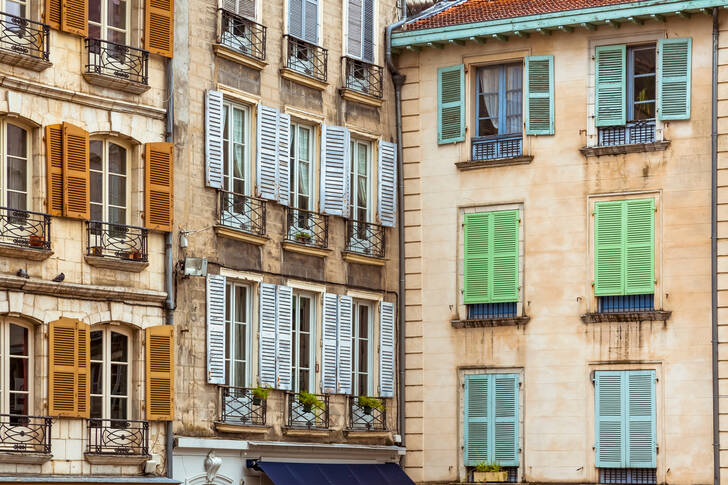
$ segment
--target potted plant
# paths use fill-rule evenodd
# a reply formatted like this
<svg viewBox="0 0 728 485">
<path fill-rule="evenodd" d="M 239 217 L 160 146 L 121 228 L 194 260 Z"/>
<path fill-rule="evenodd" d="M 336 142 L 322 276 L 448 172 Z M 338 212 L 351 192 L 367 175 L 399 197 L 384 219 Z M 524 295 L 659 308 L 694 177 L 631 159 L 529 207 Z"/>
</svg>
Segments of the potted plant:
<svg viewBox="0 0 728 485">
<path fill-rule="evenodd" d="M 134 249 L 129 252 L 129 255 L 130 259 L 137 260 L 141 260 L 143 256 L 142 251 L 139 249 Z"/>
<path fill-rule="evenodd" d="M 508 472 L 502 470 L 502 467 L 496 462 L 491 463 L 481 462 L 476 465 L 476 467 L 473 476 L 474 481 L 478 483 L 493 482 L 506 482 L 508 478 Z"/>
<path fill-rule="evenodd" d="M 380 399 L 372 397 L 366 396 L 357 396 L 357 405 L 362 408 L 365 415 L 371 415 L 372 409 L 375 409 L 380 411 L 384 411 L 384 404 Z"/>
<path fill-rule="evenodd" d="M 324 403 L 315 395 L 311 393 L 304 391 L 298 392 L 298 401 L 302 406 L 305 413 L 310 413 L 314 407 L 323 410 L 324 408 Z"/>
<path fill-rule="evenodd" d="M 94 246 L 90 248 L 92 256 L 102 256 L 103 254 L 103 248 L 100 246 Z"/>
<path fill-rule="evenodd" d="M 257 406 L 261 404 L 263 401 L 267 400 L 269 393 L 270 395 L 271 387 L 264 387 L 258 386 L 251 391 L 253 396 L 252 400 L 253 404 Z"/>
<path fill-rule="evenodd" d="M 29 238 L 29 245 L 32 247 L 43 247 L 45 242 L 43 236 L 39 235 L 30 235 Z"/>
<path fill-rule="evenodd" d="M 302 243 L 307 244 L 311 242 L 312 238 L 311 234 L 306 232 L 300 231 L 294 235 L 295 240 Z"/>
</svg>

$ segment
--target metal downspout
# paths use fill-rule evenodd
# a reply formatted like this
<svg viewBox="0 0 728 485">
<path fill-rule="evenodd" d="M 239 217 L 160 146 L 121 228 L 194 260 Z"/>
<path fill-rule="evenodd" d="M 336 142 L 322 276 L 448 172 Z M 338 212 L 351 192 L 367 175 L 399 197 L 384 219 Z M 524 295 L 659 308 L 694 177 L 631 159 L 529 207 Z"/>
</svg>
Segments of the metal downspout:
<svg viewBox="0 0 728 485">
<path fill-rule="evenodd" d="M 720 441 L 719 418 L 719 404 L 718 329 L 718 316 L 717 249 L 717 160 L 718 138 L 717 105 L 718 87 L 718 57 L 719 29 L 718 8 L 713 8 L 713 26 L 712 39 L 713 43 L 712 76 L 712 122 L 711 145 L 712 167 L 711 174 L 712 184 L 711 191 L 712 195 L 711 214 L 711 239 L 712 315 L 712 362 L 713 384 L 713 444 L 714 466 L 714 485 L 720 485 Z"/>
<path fill-rule="evenodd" d="M 165 303 L 165 325 L 174 325 L 174 283 L 173 278 L 174 274 L 173 259 L 173 229 L 165 235 L 165 288 L 167 293 L 167 297 Z M 167 142 L 173 143 L 174 117 L 174 103 L 173 74 L 172 59 L 167 59 L 166 66 L 167 88 L 166 139 Z M 173 447 L 174 443 L 173 428 L 173 421 L 167 422 L 166 439 L 166 461 L 167 477 L 173 478 Z"/>
</svg>

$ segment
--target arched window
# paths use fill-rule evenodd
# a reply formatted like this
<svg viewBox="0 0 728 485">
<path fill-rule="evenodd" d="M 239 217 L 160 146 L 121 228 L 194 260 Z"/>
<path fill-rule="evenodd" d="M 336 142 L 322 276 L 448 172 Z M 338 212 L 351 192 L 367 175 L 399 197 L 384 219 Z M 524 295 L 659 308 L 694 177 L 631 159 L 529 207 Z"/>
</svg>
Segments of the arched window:
<svg viewBox="0 0 728 485">
<path fill-rule="evenodd" d="M 127 331 L 118 327 L 103 326 L 92 328 L 90 335 L 90 359 L 91 371 L 90 394 L 90 417 L 104 419 L 130 419 L 131 379 L 131 337 Z"/>
<path fill-rule="evenodd" d="M 3 413 L 18 415 L 29 415 L 31 411 L 31 381 L 33 373 L 32 368 L 32 327 L 14 320 L 0 321 L 0 387 L 2 398 L 0 405 Z"/>
<path fill-rule="evenodd" d="M 0 204 L 5 207 L 21 210 L 28 210 L 29 200 L 28 201 L 29 173 L 28 157 L 29 151 L 29 134 L 27 130 L 19 125 L 5 120 L 0 120 L 0 166 L 2 170 L 0 174 Z"/>
<path fill-rule="evenodd" d="M 129 149 L 119 143 L 106 139 L 91 139 L 90 144 L 90 205 L 91 219 L 116 224 L 127 225 L 129 217 L 128 202 L 130 197 L 129 170 Z"/>
</svg>

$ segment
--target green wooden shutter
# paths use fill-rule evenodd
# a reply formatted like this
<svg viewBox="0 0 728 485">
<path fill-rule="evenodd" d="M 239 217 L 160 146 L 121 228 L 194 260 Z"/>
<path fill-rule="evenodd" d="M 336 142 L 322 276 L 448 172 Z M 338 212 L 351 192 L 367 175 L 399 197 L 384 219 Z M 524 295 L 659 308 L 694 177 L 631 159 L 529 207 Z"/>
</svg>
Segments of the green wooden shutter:
<svg viewBox="0 0 728 485">
<path fill-rule="evenodd" d="M 491 260 L 492 264 L 492 285 L 490 302 L 496 303 L 518 301 L 519 284 L 518 280 L 519 232 L 519 211 L 515 210 L 492 212 L 492 228 L 490 232 L 492 236 L 492 256 Z"/>
<path fill-rule="evenodd" d="M 625 252 L 624 258 L 625 264 L 625 294 L 629 295 L 636 294 L 649 294 L 654 292 L 654 199 L 625 200 L 626 209 Z"/>
<path fill-rule="evenodd" d="M 494 416 L 493 445 L 493 459 L 488 461 L 495 461 L 502 466 L 519 466 L 518 412 L 519 374 L 498 374 L 490 376 L 494 390 L 494 411 L 490 414 Z"/>
<path fill-rule="evenodd" d="M 681 38 L 679 39 L 661 39 L 658 43 L 657 97 L 659 120 L 681 120 L 690 118 L 691 84 L 691 60 L 692 38 Z"/>
<path fill-rule="evenodd" d="M 626 121 L 626 45 L 613 45 L 611 46 L 600 46 L 596 48 L 596 93 L 595 97 L 596 107 L 596 127 L 624 125 Z"/>
<path fill-rule="evenodd" d="M 490 230 L 492 213 L 476 213 L 465 215 L 464 221 L 465 225 L 464 250 L 464 304 L 486 303 L 490 302 L 490 269 L 491 263 Z"/>
<path fill-rule="evenodd" d="M 625 373 L 620 371 L 597 371 L 595 375 L 595 420 L 596 452 L 596 466 L 600 468 L 620 468 L 625 466 L 625 404 L 626 398 L 624 390 Z"/>
<path fill-rule="evenodd" d="M 465 137 L 465 96 L 464 65 L 459 65 L 438 69 L 438 145 L 463 141 Z"/>
<path fill-rule="evenodd" d="M 488 461 L 489 453 L 488 439 L 490 422 L 488 409 L 489 385 L 489 375 L 465 375 L 465 393 L 464 446 L 465 466 L 476 466 L 478 463 Z"/>
<path fill-rule="evenodd" d="M 594 237 L 595 243 L 594 257 L 595 261 L 595 296 L 603 296 L 620 295 L 624 294 L 624 278 L 623 221 L 623 201 L 610 201 L 595 203 L 595 233 Z"/>
<path fill-rule="evenodd" d="M 656 374 L 654 370 L 632 371 L 626 373 L 627 399 L 626 412 L 626 462 L 624 466 L 631 468 L 656 468 L 656 412 L 655 389 Z"/>
<path fill-rule="evenodd" d="M 554 134 L 554 56 L 533 56 L 525 58 L 525 72 L 526 94 L 525 98 L 526 134 L 533 135 L 549 135 Z"/>
</svg>

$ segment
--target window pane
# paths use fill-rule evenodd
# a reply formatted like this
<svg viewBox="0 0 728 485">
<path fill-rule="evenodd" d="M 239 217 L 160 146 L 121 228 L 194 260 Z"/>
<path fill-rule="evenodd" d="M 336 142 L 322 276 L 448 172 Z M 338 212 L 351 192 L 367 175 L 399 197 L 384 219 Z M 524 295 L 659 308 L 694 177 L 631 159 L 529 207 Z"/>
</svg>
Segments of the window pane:
<svg viewBox="0 0 728 485">
<path fill-rule="evenodd" d="M 90 385 L 90 394 L 103 394 L 103 388 L 102 381 L 103 377 L 102 364 L 97 362 L 92 362 L 90 365 L 91 376 Z"/>
<path fill-rule="evenodd" d="M 367 162 L 368 156 L 367 158 L 367 153 L 368 145 L 361 143 L 358 144 L 358 165 L 357 169 L 359 174 L 366 176 L 368 169 Z"/>
<path fill-rule="evenodd" d="M 108 10 L 108 25 L 115 27 L 122 29 L 126 29 L 126 1 L 122 0 L 108 0 L 107 6 Z"/>
<path fill-rule="evenodd" d="M 109 171 L 112 173 L 124 175 L 126 174 L 126 149 L 118 145 L 113 143 L 109 143 Z"/>
<path fill-rule="evenodd" d="M 299 190 L 300 194 L 305 195 L 309 195 L 310 193 L 309 163 L 299 162 Z"/>
<path fill-rule="evenodd" d="M 655 86 L 655 77 L 653 76 L 634 78 L 634 100 L 635 102 L 655 100 L 656 91 Z"/>
<path fill-rule="evenodd" d="M 506 80 L 506 89 L 510 91 L 511 90 L 522 90 L 522 65 L 512 65 L 507 67 Z"/>
<path fill-rule="evenodd" d="M 359 313 L 359 332 L 358 334 L 359 338 L 368 339 L 369 335 L 369 319 L 368 315 L 369 311 L 369 307 L 364 305 L 358 305 Z"/>
<path fill-rule="evenodd" d="M 109 204 L 119 206 L 126 206 L 126 179 L 125 177 L 109 174 Z"/>
<path fill-rule="evenodd" d="M 90 360 L 95 360 L 99 361 L 103 359 L 103 331 L 91 331 L 90 334 Z"/>
<path fill-rule="evenodd" d="M 310 339 L 310 335 L 306 334 L 300 334 L 299 348 L 299 352 L 300 356 L 299 364 L 301 368 L 309 368 L 310 358 L 310 345 L 309 347 Z"/>
<path fill-rule="evenodd" d="M 234 147 L 234 151 L 233 155 L 234 159 L 234 165 L 233 169 L 234 173 L 233 176 L 238 179 L 245 179 L 244 162 L 244 157 L 243 146 L 235 143 Z"/>
<path fill-rule="evenodd" d="M 238 360 L 246 360 L 246 329 L 244 325 L 237 324 L 235 330 L 236 333 L 235 338 L 235 346 L 236 344 L 235 354 L 234 358 Z"/>
<path fill-rule="evenodd" d="M 309 152 L 310 134 L 310 130 L 306 128 L 300 128 L 299 153 L 299 159 L 309 161 Z"/>
<path fill-rule="evenodd" d="M 27 197 L 25 193 L 15 192 L 8 192 L 7 195 L 8 203 L 8 207 L 13 209 L 24 210 L 28 210 L 27 203 Z"/>
<path fill-rule="evenodd" d="M 236 362 L 234 366 L 235 371 L 234 372 L 234 380 L 232 383 L 233 386 L 240 387 L 246 387 L 246 378 L 245 380 L 246 372 L 246 366 L 244 362 Z"/>
<path fill-rule="evenodd" d="M 103 169 L 102 160 L 103 146 L 103 142 L 99 140 L 91 140 L 89 147 L 90 159 L 89 161 L 91 170 L 100 171 Z"/>
<path fill-rule="evenodd" d="M 111 381 L 110 383 L 111 395 L 122 396 L 126 396 L 128 392 L 127 385 L 128 366 L 125 364 L 111 364 Z"/>
<path fill-rule="evenodd" d="M 128 337 L 122 334 L 115 332 L 111 332 L 111 361 L 116 362 L 128 362 Z"/>
<path fill-rule="evenodd" d="M 368 376 L 365 374 L 359 374 L 357 381 L 358 389 L 358 395 L 366 395 L 369 393 L 368 388 Z"/>
<path fill-rule="evenodd" d="M 367 340 L 360 340 L 359 343 L 358 357 L 359 363 L 359 372 L 365 372 L 368 370 L 369 364 L 368 354 L 369 350 L 369 345 Z"/>
<path fill-rule="evenodd" d="M 27 145 L 27 134 L 26 130 L 11 124 L 7 124 L 7 155 L 23 158 L 27 158 L 27 153 L 26 149 Z"/>
<path fill-rule="evenodd" d="M 121 32 L 114 30 L 108 29 L 106 39 L 117 44 L 124 45 L 126 44 L 126 32 Z M 121 57 L 121 53 L 124 52 L 120 50 L 119 55 L 117 56 Z"/>
<path fill-rule="evenodd" d="M 10 345 L 10 354 L 13 355 L 28 356 L 28 340 L 29 330 L 25 327 L 17 325 L 11 324 L 10 329 L 9 343 Z"/>
<path fill-rule="evenodd" d="M 27 391 L 28 365 L 28 359 L 24 358 L 9 358 L 9 381 L 8 386 L 10 391 Z"/>
<path fill-rule="evenodd" d="M 357 203 L 360 208 L 364 208 L 368 207 L 368 192 L 367 181 L 366 177 L 360 176 L 358 178 L 357 199 Z M 366 216 L 365 218 L 362 220 L 366 220 Z"/>
<path fill-rule="evenodd" d="M 93 38 L 96 39 L 101 38 L 101 29 L 99 25 L 95 25 L 90 23 L 88 28 L 89 32 L 89 38 Z"/>
<path fill-rule="evenodd" d="M 304 391 L 308 392 L 309 390 L 309 371 L 307 370 L 300 370 L 298 376 L 299 374 L 299 391 Z"/>
<path fill-rule="evenodd" d="M 90 418 L 102 418 L 103 412 L 103 401 L 102 397 L 91 396 L 90 401 Z"/>
<path fill-rule="evenodd" d="M 247 302 L 247 288 L 243 286 L 235 286 L 235 300 L 236 302 L 235 319 L 238 322 L 247 322 L 247 314 L 246 310 Z"/>
<path fill-rule="evenodd" d="M 95 204 L 91 204 L 90 206 L 90 210 L 91 220 L 93 220 L 98 221 L 103 220 L 103 209 L 101 205 Z"/>
<path fill-rule="evenodd" d="M 110 419 L 127 419 L 127 398 L 111 398 L 111 410 Z"/>
<path fill-rule="evenodd" d="M 126 224 L 126 212 L 124 209 L 109 207 L 109 221 L 110 223 L 123 225 Z"/>
<path fill-rule="evenodd" d="M 7 170 L 7 188 L 10 190 L 25 192 L 27 191 L 27 160 L 13 157 L 8 157 L 7 160 L 8 165 Z"/>
<path fill-rule="evenodd" d="M 638 120 L 655 119 L 655 102 L 653 102 L 636 104 L 634 112 L 634 120 Z"/>
<path fill-rule="evenodd" d="M 478 70 L 478 85 L 479 93 L 498 93 L 499 89 L 499 66 L 494 66 L 496 67 L 482 68 Z"/>
<path fill-rule="evenodd" d="M 99 23 L 101 22 L 101 11 L 102 9 L 101 0 L 89 0 L 88 8 L 89 10 L 88 14 L 89 16 L 89 21 Z"/>
<path fill-rule="evenodd" d="M 13 1 L 7 0 L 5 4 L 5 11 L 8 13 L 19 17 L 26 18 L 26 8 L 23 4 Z"/>
<path fill-rule="evenodd" d="M 498 134 L 497 123 L 497 119 L 482 119 L 478 121 L 478 136 L 489 136 Z"/>
<path fill-rule="evenodd" d="M 635 75 L 655 73 L 656 59 L 656 51 L 655 47 L 650 47 L 648 48 L 634 49 L 634 71 Z"/>
<path fill-rule="evenodd" d="M 103 203 L 103 177 L 102 173 L 96 172 L 90 172 L 90 200 L 92 203 L 96 203 L 100 204 Z"/>
<path fill-rule="evenodd" d="M 301 332 L 309 332 L 310 328 L 310 306 L 311 302 L 310 298 L 306 297 L 300 297 L 300 311 L 299 315 L 300 327 L 299 327 Z"/>
<path fill-rule="evenodd" d="M 23 415 L 28 415 L 28 395 L 24 394 L 10 393 L 10 408 L 9 410 L 10 414 Z"/>
<path fill-rule="evenodd" d="M 233 134 L 233 141 L 237 143 L 242 143 L 244 139 L 244 112 L 239 109 L 234 109 L 233 112 L 234 121 Z"/>
</svg>

